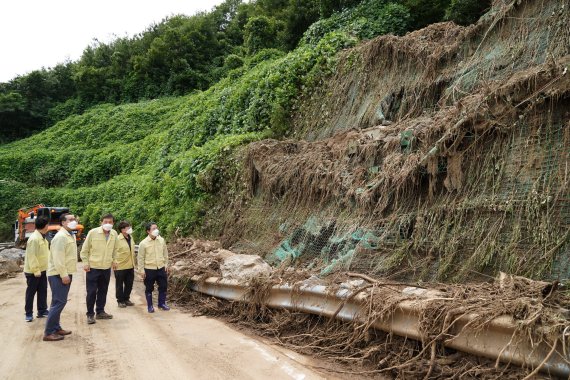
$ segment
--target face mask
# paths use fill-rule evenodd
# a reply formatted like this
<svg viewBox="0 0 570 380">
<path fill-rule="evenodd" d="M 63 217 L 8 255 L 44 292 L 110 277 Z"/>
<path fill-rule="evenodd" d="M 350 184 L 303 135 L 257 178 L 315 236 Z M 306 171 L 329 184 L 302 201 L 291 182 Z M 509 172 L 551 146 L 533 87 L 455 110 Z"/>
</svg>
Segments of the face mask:
<svg viewBox="0 0 570 380">
<path fill-rule="evenodd" d="M 156 229 L 152 231 L 151 234 L 156 237 L 159 236 L 159 231 L 160 230 Z"/>
<path fill-rule="evenodd" d="M 77 221 L 72 221 L 68 223 L 67 228 L 72 229 L 72 230 L 76 228 L 78 224 Z"/>
<path fill-rule="evenodd" d="M 105 231 L 110 231 L 112 229 L 113 225 L 111 224 L 106 223 L 108 224 L 103 224 L 102 227 Z"/>
<path fill-rule="evenodd" d="M 128 228 L 126 232 L 127 234 L 131 235 L 133 233 L 133 229 L 132 228 Z"/>
</svg>

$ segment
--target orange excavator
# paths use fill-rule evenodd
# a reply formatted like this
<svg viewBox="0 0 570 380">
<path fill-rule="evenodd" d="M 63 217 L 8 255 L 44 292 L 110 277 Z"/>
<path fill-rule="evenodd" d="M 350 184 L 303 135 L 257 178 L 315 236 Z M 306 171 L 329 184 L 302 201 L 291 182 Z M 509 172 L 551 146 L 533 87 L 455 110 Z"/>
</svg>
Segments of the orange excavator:
<svg viewBox="0 0 570 380">
<path fill-rule="evenodd" d="M 61 215 L 70 212 L 69 208 L 65 207 L 49 207 L 39 204 L 32 207 L 19 209 L 17 220 L 15 224 L 15 245 L 25 249 L 27 240 L 35 230 L 35 221 L 37 217 L 46 217 L 49 221 L 48 231 L 45 238 L 50 241 L 61 227 L 59 220 Z M 72 231 L 76 238 L 77 244 L 80 245 L 84 242 L 84 233 L 83 235 L 84 225 L 78 224 L 76 228 Z"/>
</svg>

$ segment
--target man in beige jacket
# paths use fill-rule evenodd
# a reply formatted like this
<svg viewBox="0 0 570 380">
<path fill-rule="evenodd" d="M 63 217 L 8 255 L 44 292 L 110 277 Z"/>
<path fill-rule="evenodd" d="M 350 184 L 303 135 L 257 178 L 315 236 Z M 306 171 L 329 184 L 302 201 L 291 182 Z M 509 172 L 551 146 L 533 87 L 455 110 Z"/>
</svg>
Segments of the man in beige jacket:
<svg viewBox="0 0 570 380">
<path fill-rule="evenodd" d="M 50 307 L 50 311 L 46 321 L 46 326 L 43 341 L 54 341 L 63 340 L 65 335 L 71 334 L 71 331 L 63 330 L 60 324 L 60 316 L 66 304 L 73 273 L 75 273 L 77 264 L 77 247 L 76 240 L 72 232 L 77 226 L 77 222 L 74 215 L 70 214 L 63 214 L 60 218 L 61 228 L 54 237 L 51 242 L 47 274 L 52 294 L 52 299 Z"/>
<path fill-rule="evenodd" d="M 119 307 L 122 308 L 129 306 L 134 306 L 134 303 L 130 301 L 130 295 L 133 287 L 134 279 L 135 255 L 135 242 L 132 236 L 133 230 L 129 221 L 121 221 L 118 226 L 118 236 L 113 267 L 115 276 L 116 292 L 116 297 Z"/>
<path fill-rule="evenodd" d="M 37 293 L 37 317 L 42 318 L 48 316 L 47 299 L 47 277 L 46 273 L 48 264 L 49 248 L 49 244 L 45 237 L 49 226 L 49 220 L 44 217 L 36 217 L 35 224 L 36 229 L 27 241 L 25 255 L 24 272 L 27 284 L 25 300 L 25 305 L 26 321 L 30 323 L 33 319 L 33 304 L 34 298 Z"/>
<path fill-rule="evenodd" d="M 114 218 L 112 214 L 106 214 L 101 219 L 101 226 L 90 230 L 81 249 L 81 257 L 86 275 L 86 284 L 87 294 L 86 298 L 87 310 L 87 324 L 95 324 L 95 311 L 97 319 L 111 319 L 113 316 L 105 312 L 105 308 L 108 289 L 111 273 L 111 268 L 114 258 L 117 239 L 117 233 L 113 228 Z"/>
<path fill-rule="evenodd" d="M 150 221 L 146 226 L 147 237 L 139 243 L 138 260 L 138 271 L 141 275 L 144 281 L 148 312 L 153 314 L 154 310 L 152 296 L 155 282 L 158 282 L 158 307 L 165 311 L 171 310 L 166 303 L 167 282 L 168 268 L 168 253 L 165 240 L 161 237 L 156 223 Z"/>
</svg>

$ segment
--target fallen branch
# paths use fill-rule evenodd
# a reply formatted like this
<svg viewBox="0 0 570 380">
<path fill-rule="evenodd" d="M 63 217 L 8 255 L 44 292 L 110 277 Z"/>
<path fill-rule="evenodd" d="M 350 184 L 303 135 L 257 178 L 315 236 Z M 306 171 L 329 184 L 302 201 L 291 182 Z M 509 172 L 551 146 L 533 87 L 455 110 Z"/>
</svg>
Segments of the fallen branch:
<svg viewBox="0 0 570 380">
<path fill-rule="evenodd" d="M 419 288 L 423 289 L 427 289 L 427 288 L 420 286 L 416 284 L 412 284 L 399 282 L 389 283 L 382 283 L 375 279 L 363 274 L 351 272 L 349 272 L 346 274 L 350 277 L 355 277 L 363 279 L 378 286 L 406 286 Z"/>
</svg>

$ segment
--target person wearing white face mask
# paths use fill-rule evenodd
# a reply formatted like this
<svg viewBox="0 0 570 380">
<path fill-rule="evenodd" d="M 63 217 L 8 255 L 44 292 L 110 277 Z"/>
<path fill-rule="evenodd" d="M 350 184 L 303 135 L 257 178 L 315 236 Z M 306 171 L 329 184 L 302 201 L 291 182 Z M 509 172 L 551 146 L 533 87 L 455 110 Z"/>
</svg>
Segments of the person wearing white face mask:
<svg viewBox="0 0 570 380">
<path fill-rule="evenodd" d="M 139 245 L 138 258 L 138 271 L 141 275 L 144 281 L 148 312 L 150 313 L 154 312 L 152 297 L 155 282 L 158 282 L 158 307 L 162 310 L 166 311 L 170 310 L 166 303 L 167 282 L 168 268 L 168 253 L 165 240 L 161 237 L 156 223 L 150 221 L 146 226 L 146 231 L 148 235 Z"/>
<path fill-rule="evenodd" d="M 118 226 L 119 233 L 115 250 L 113 265 L 116 282 L 116 296 L 119 308 L 123 308 L 127 306 L 135 306 L 130 300 L 130 295 L 132 290 L 134 279 L 135 253 L 135 242 L 132 236 L 133 231 L 131 224 L 127 221 L 121 221 Z"/>
<path fill-rule="evenodd" d="M 73 214 L 63 214 L 60 218 L 61 227 L 52 240 L 48 260 L 48 267 L 47 271 L 48 281 L 51 289 L 52 297 L 49 314 L 46 321 L 46 325 L 43 340 L 46 341 L 56 341 L 63 340 L 65 335 L 71 334 L 71 331 L 64 330 L 60 324 L 60 316 L 67 302 L 68 295 L 72 280 L 73 273 L 75 273 L 77 264 L 77 247 L 75 238 L 71 232 L 78 225 Z"/>
<path fill-rule="evenodd" d="M 113 316 L 105 312 L 106 299 L 111 273 L 111 268 L 116 253 L 115 249 L 117 240 L 117 232 L 113 230 L 114 218 L 112 214 L 106 214 L 101 219 L 101 226 L 90 230 L 86 238 L 81 251 L 81 259 L 83 263 L 86 274 L 86 282 L 87 294 L 86 298 L 87 310 L 87 324 L 95 324 L 95 313 L 97 319 L 112 319 Z"/>
<path fill-rule="evenodd" d="M 37 294 L 37 317 L 41 318 L 48 315 L 47 304 L 47 296 L 48 282 L 46 273 L 48 265 L 49 249 L 49 244 L 45 238 L 47 232 L 49 227 L 49 220 L 44 217 L 36 217 L 35 224 L 36 229 L 27 242 L 26 247 L 24 271 L 26 279 L 27 285 L 25 300 L 26 321 L 30 323 L 33 319 L 33 304 L 34 298 Z"/>
</svg>

